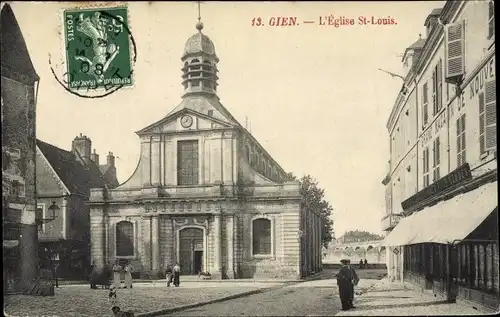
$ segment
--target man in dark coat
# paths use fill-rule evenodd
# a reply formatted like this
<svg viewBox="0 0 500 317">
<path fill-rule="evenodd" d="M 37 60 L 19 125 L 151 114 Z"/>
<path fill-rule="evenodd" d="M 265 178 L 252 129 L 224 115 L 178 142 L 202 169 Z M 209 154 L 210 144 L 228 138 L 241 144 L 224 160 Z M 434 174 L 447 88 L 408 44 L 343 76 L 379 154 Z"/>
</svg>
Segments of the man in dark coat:
<svg viewBox="0 0 500 317">
<path fill-rule="evenodd" d="M 339 294 L 341 302 L 342 310 L 347 310 L 351 308 L 354 308 L 353 304 L 354 288 L 354 283 L 357 284 L 358 278 L 356 273 L 354 269 L 349 265 L 350 261 L 348 260 L 341 260 L 342 266 L 337 276 L 337 283 L 339 290 Z"/>
</svg>

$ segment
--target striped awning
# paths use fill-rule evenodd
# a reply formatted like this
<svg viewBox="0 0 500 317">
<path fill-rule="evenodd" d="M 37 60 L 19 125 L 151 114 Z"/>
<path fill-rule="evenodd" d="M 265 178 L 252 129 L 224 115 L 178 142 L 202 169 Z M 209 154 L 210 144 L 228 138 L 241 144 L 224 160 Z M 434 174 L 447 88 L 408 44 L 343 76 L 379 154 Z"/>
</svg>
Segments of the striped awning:
<svg viewBox="0 0 500 317">
<path fill-rule="evenodd" d="M 497 181 L 482 186 L 476 189 L 456 196 L 450 199 L 426 208 L 421 211 L 417 212 L 406 218 L 403 218 L 387 237 L 383 240 L 382 245 L 389 246 L 399 246 L 422 243 L 431 243 L 448 244 L 465 238 L 483 222 L 498 206 Z"/>
</svg>

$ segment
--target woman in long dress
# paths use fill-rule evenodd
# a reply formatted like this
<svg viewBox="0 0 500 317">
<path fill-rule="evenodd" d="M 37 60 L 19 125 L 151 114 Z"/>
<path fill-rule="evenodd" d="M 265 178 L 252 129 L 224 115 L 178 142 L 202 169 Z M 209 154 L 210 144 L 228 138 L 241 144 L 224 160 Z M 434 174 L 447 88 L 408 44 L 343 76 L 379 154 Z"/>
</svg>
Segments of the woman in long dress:
<svg viewBox="0 0 500 317">
<path fill-rule="evenodd" d="M 121 285 L 121 274 L 122 268 L 117 259 L 114 264 L 112 269 L 113 273 L 113 284 L 117 290 L 118 289 L 119 289 Z"/>
<path fill-rule="evenodd" d="M 180 284 L 180 267 L 178 263 L 177 262 L 173 269 L 173 283 L 177 288 Z"/>
<path fill-rule="evenodd" d="M 131 273 L 132 273 L 134 269 L 130 262 L 127 262 L 127 263 L 124 268 L 125 274 L 125 281 L 124 288 L 132 288 L 132 277 Z"/>
</svg>

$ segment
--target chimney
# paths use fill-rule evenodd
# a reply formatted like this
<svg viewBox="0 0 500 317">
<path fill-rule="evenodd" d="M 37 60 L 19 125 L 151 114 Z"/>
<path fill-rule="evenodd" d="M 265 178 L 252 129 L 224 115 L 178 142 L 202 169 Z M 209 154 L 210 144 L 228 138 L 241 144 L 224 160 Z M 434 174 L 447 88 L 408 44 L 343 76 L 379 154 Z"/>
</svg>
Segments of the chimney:
<svg viewBox="0 0 500 317">
<path fill-rule="evenodd" d="M 98 167 L 99 165 L 99 155 L 97 154 L 95 149 L 94 148 L 93 153 L 92 152 L 90 158 Z"/>
<path fill-rule="evenodd" d="M 111 166 L 115 166 L 115 158 L 112 152 L 109 152 L 107 156 L 107 165 Z"/>
<path fill-rule="evenodd" d="M 77 153 L 81 156 L 84 161 L 87 162 L 91 159 L 91 139 L 84 135 L 83 136 L 80 132 L 80 135 L 75 137 L 75 138 L 72 142 L 72 152 L 76 154 Z"/>
</svg>

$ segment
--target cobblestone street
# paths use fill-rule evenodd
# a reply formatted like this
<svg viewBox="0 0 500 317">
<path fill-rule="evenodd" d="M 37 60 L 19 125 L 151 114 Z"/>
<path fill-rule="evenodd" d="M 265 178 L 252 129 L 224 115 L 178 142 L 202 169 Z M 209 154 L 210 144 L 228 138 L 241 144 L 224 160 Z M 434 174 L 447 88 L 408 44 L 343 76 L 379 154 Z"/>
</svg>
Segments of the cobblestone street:
<svg viewBox="0 0 500 317">
<path fill-rule="evenodd" d="M 119 289 L 117 295 L 117 303 L 124 310 L 130 310 L 137 314 L 213 300 L 250 291 L 280 285 L 280 283 L 266 283 L 250 282 L 234 283 L 188 282 L 183 284 L 178 288 L 172 287 L 168 288 L 162 283 L 135 283 L 133 289 Z M 108 290 L 91 290 L 88 285 L 68 285 L 56 288 L 54 297 L 39 297 L 20 295 L 4 296 L 4 311 L 7 316 L 40 316 L 89 317 L 112 316 L 111 305 L 108 301 Z"/>
<path fill-rule="evenodd" d="M 337 295 L 337 288 L 333 279 L 323 280 L 305 282 L 286 287 L 276 290 L 271 290 L 261 293 L 240 298 L 224 302 L 216 303 L 178 312 L 170 315 L 177 316 L 309 316 L 333 316 L 340 310 L 340 303 Z"/>
</svg>

